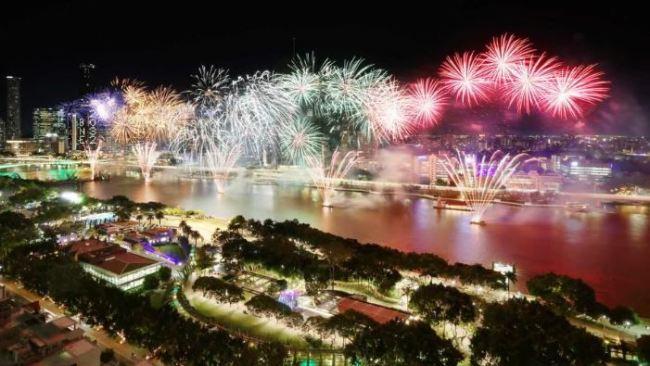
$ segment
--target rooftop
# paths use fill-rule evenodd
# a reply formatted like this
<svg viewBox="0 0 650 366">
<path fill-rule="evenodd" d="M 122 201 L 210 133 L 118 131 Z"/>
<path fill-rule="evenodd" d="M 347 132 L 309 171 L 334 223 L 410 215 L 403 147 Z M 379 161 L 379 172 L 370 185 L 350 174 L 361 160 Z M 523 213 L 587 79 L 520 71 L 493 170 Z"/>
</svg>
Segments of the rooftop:
<svg viewBox="0 0 650 366">
<path fill-rule="evenodd" d="M 340 314 L 350 310 L 356 311 L 369 317 L 378 323 L 383 324 L 393 320 L 405 320 L 409 317 L 408 313 L 394 309 L 346 297 L 340 300 L 337 307 Z"/>
<path fill-rule="evenodd" d="M 119 253 L 106 258 L 100 263 L 92 263 L 96 266 L 118 275 L 120 275 L 157 263 L 153 260 L 130 252 L 122 252 L 124 253 Z"/>
</svg>

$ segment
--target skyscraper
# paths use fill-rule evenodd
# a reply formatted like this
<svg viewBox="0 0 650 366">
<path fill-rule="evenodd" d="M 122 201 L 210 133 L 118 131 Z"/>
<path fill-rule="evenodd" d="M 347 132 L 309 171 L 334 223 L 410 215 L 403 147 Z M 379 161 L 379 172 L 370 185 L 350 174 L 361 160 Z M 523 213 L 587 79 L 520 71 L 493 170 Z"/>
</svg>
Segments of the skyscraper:
<svg viewBox="0 0 650 366">
<path fill-rule="evenodd" d="M 20 88 L 21 78 L 13 76 L 6 76 L 7 86 L 7 117 L 5 122 L 4 131 L 3 142 L 10 139 L 21 138 L 21 115 L 20 111 L 21 107 L 20 98 Z"/>
<path fill-rule="evenodd" d="M 37 140 L 42 139 L 48 135 L 56 134 L 58 137 L 61 132 L 61 127 L 64 123 L 62 114 L 58 110 L 51 108 L 35 108 L 33 111 L 33 137 Z M 64 135 L 60 136 L 64 138 Z"/>
<path fill-rule="evenodd" d="M 81 73 L 81 85 L 80 92 L 82 96 L 95 91 L 94 76 L 95 65 L 90 63 L 83 63 L 79 65 Z"/>
</svg>

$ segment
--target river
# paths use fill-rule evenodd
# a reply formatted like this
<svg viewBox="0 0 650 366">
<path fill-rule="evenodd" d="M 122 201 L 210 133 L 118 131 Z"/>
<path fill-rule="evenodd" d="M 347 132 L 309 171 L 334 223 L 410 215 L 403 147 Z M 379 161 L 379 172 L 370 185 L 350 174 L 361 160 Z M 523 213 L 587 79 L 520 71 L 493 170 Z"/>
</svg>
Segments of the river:
<svg viewBox="0 0 650 366">
<path fill-rule="evenodd" d="M 225 194 L 217 194 L 215 185 L 209 180 L 194 180 L 158 177 L 147 185 L 139 179 L 120 176 L 107 181 L 90 182 L 83 185 L 84 193 L 103 199 L 122 194 L 136 201 L 158 201 L 169 205 L 198 210 L 217 217 L 231 217 L 238 214 L 259 219 L 271 218 L 275 220 L 296 219 L 341 236 L 355 238 L 362 242 L 373 242 L 405 251 L 430 252 L 441 256 L 452 262 L 479 263 L 488 266 L 496 260 L 516 265 L 520 280 L 517 287 L 524 288 L 526 279 L 535 274 L 552 271 L 583 279 L 596 289 L 599 300 L 609 305 L 626 304 L 646 316 L 650 314 L 650 216 L 648 207 L 620 206 L 611 208 L 610 212 L 571 213 L 563 209 L 494 205 L 485 216 L 486 226 L 469 225 L 469 212 L 434 209 L 431 200 L 397 195 L 390 197 L 360 193 L 340 193 L 335 208 L 322 208 L 316 198 L 317 193 L 310 188 L 294 185 L 257 184 L 242 180 L 232 183 Z"/>
</svg>

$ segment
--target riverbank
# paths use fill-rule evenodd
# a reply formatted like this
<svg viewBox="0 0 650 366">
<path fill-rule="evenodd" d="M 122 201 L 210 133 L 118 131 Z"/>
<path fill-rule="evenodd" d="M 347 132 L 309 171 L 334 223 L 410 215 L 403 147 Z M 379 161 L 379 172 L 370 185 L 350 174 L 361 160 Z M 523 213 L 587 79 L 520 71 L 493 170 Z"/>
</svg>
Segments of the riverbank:
<svg viewBox="0 0 650 366">
<path fill-rule="evenodd" d="M 200 232 L 207 241 L 216 227 L 223 227 L 229 219 L 237 215 L 263 220 L 268 218 L 278 221 L 297 219 L 321 230 L 367 243 L 375 243 L 407 252 L 434 253 L 452 262 L 480 263 L 488 267 L 494 262 L 503 262 L 515 265 L 520 279 L 518 286 L 534 275 L 551 271 L 583 279 L 595 288 L 599 297 L 608 305 L 629 304 L 646 316 L 650 313 L 650 276 L 644 258 L 650 257 L 650 228 L 647 210 L 643 208 L 614 206 L 608 214 L 593 211 L 584 213 L 557 208 L 496 204 L 486 213 L 484 226 L 469 225 L 470 213 L 448 209 L 435 209 L 435 201 L 415 196 L 401 197 L 339 191 L 337 206 L 324 209 L 318 199 L 318 191 L 295 184 L 254 184 L 247 180 L 233 180 L 225 194 L 218 194 L 212 181 L 159 176 L 146 185 L 139 179 L 115 176 L 111 181 L 86 183 L 81 187 L 84 193 L 104 200 L 116 195 L 125 195 L 137 202 L 159 201 L 169 206 L 202 212 L 209 217 Z"/>
</svg>

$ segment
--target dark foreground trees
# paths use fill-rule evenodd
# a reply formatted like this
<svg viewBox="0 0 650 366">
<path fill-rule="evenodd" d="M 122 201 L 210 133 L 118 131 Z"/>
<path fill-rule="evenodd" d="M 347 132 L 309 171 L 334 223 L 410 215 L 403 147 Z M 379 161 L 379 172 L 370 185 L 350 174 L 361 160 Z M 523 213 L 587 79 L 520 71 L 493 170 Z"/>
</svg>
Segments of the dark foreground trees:
<svg viewBox="0 0 650 366">
<path fill-rule="evenodd" d="M 237 286 L 216 277 L 199 277 L 194 283 L 192 287 L 195 290 L 202 291 L 203 295 L 212 297 L 218 302 L 223 302 L 231 304 L 240 301 L 244 299 L 243 290 Z"/>
<path fill-rule="evenodd" d="M 527 281 L 526 285 L 530 293 L 536 296 L 559 312 L 566 313 L 573 312 L 584 313 L 596 316 L 603 314 L 607 310 L 596 301 L 595 291 L 591 287 L 581 280 L 553 273 L 544 274 L 536 276 Z"/>
<path fill-rule="evenodd" d="M 637 356 L 641 362 L 645 362 L 650 363 L 650 335 L 646 335 L 641 337 L 637 340 Z"/>
<path fill-rule="evenodd" d="M 421 366 L 456 366 L 463 358 L 461 353 L 453 347 L 450 341 L 440 338 L 427 323 L 417 322 L 407 325 L 400 322 L 392 321 L 385 324 L 365 329 L 345 348 L 346 355 L 350 357 L 355 361 L 365 365 Z"/>
<path fill-rule="evenodd" d="M 475 320 L 477 315 L 477 311 L 471 296 L 461 292 L 455 288 L 441 285 L 427 285 L 419 287 L 413 294 L 409 303 L 409 308 L 429 322 L 434 323 L 439 323 L 444 321 L 448 321 L 456 325 L 471 322 Z"/>
<path fill-rule="evenodd" d="M 557 315 L 546 307 L 536 302 L 530 302 L 520 299 L 512 299 L 503 304 L 494 303 L 486 306 L 482 325 L 476 332 L 471 342 L 472 355 L 471 360 L 472 365 L 497 364 L 503 366 L 536 365 L 597 365 L 603 363 L 607 358 L 607 353 L 600 340 L 581 329 L 576 328 L 569 324 L 565 318 Z"/>
<path fill-rule="evenodd" d="M 137 293 L 126 293 L 100 282 L 86 274 L 76 262 L 57 251 L 56 241 L 49 241 L 36 245 L 26 245 L 15 248 L 7 258 L 5 270 L 6 275 L 19 280 L 28 288 L 43 295 L 48 294 L 57 302 L 66 306 L 72 314 L 79 313 L 84 321 L 91 325 L 102 325 L 105 330 L 111 333 L 121 333 L 132 343 L 148 349 L 166 364 L 189 365 L 246 365 L 250 364 L 281 365 L 281 361 L 286 355 L 285 347 L 263 344 L 251 345 L 239 338 L 231 335 L 224 331 L 212 329 L 179 314 L 171 303 L 157 309 L 152 308 L 148 297 Z"/>
<path fill-rule="evenodd" d="M 24 216 L 23 214 L 10 211 L 5 211 L 0 213 L 0 261 L 14 248 L 27 243 L 37 237 L 37 232 L 36 227 L 32 221 Z"/>
</svg>

